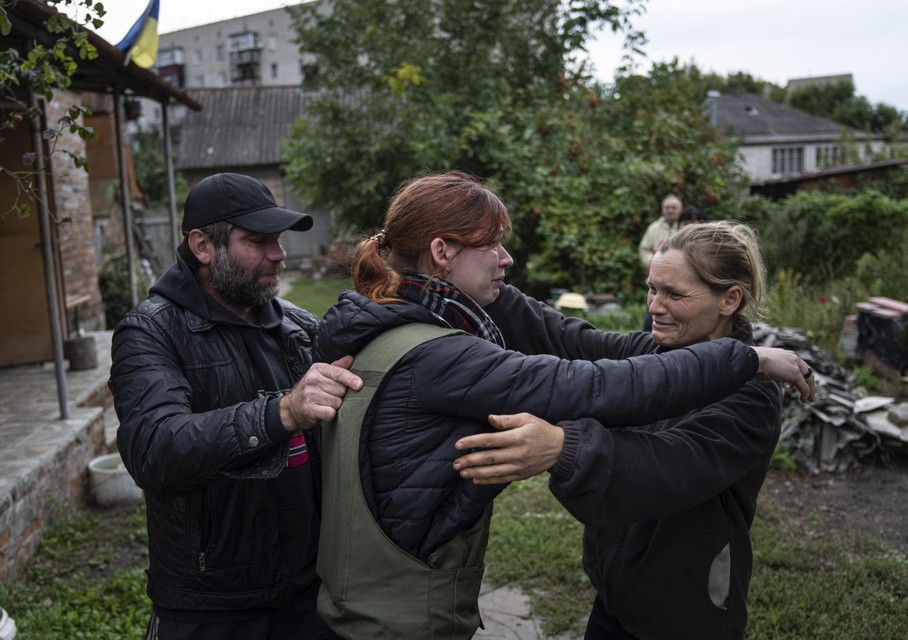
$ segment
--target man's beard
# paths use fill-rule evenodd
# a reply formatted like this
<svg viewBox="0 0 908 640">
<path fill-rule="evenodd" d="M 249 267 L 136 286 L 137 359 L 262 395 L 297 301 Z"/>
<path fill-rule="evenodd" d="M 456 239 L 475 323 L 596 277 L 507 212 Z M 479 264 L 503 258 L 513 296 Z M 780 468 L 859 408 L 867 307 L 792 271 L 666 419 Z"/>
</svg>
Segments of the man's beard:
<svg viewBox="0 0 908 640">
<path fill-rule="evenodd" d="M 266 287 L 258 282 L 262 276 L 279 276 L 286 269 L 283 261 L 271 264 L 270 268 L 261 268 L 250 274 L 244 271 L 231 257 L 226 246 L 216 248 L 216 255 L 214 264 L 210 271 L 209 278 L 209 284 L 222 298 L 224 302 L 241 307 L 248 307 L 261 305 L 276 298 L 280 287 L 275 277 L 274 284 Z"/>
</svg>

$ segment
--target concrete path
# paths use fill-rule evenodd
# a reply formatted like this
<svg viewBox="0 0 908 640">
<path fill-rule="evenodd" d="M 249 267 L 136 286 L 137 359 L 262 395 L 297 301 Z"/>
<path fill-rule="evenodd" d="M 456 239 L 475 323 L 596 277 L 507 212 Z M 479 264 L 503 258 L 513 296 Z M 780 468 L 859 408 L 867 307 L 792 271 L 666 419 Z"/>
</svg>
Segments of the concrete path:
<svg viewBox="0 0 908 640">
<path fill-rule="evenodd" d="M 491 640 L 574 640 L 574 636 L 561 636 L 556 639 L 542 634 L 540 621 L 533 616 L 528 596 L 519 589 L 511 586 L 493 587 L 484 582 L 479 602 L 481 614 L 485 628 L 478 631 L 473 638 Z"/>
</svg>

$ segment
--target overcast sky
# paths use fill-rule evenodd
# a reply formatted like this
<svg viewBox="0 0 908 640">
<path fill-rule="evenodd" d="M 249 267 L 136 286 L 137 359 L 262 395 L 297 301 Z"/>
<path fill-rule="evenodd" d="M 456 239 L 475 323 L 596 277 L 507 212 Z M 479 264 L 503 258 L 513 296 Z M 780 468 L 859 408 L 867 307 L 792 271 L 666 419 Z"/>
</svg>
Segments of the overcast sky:
<svg viewBox="0 0 908 640">
<path fill-rule="evenodd" d="M 693 62 L 703 70 L 722 73 L 742 71 L 783 86 L 791 78 L 852 73 L 857 93 L 874 103 L 884 102 L 908 112 L 908 1 L 899 0 L 650 0 L 646 14 L 637 18 L 634 25 L 646 32 L 648 40 L 645 50 L 652 61 L 667 61 L 676 56 L 683 63 Z M 159 32 L 163 33 L 296 3 L 277 0 L 161 0 Z M 114 44 L 122 38 L 147 4 L 147 0 L 112 0 L 106 3 L 108 13 L 100 34 Z M 591 45 L 591 56 L 600 79 L 608 82 L 621 62 L 621 37 L 607 32 Z M 650 63 L 644 62 L 639 70 L 646 73 Z"/>
</svg>

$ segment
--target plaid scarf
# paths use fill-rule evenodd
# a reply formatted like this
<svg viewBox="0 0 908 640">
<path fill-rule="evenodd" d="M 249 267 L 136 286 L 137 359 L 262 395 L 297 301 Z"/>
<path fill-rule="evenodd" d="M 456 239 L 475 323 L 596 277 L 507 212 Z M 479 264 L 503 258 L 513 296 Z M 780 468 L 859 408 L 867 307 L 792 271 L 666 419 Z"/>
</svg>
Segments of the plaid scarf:
<svg viewBox="0 0 908 640">
<path fill-rule="evenodd" d="M 397 292 L 400 297 L 426 307 L 446 327 L 461 329 L 469 333 L 505 348 L 504 339 L 499 329 L 487 314 L 475 301 L 452 284 L 438 278 L 430 279 L 426 276 L 421 274 L 406 276 Z"/>
</svg>

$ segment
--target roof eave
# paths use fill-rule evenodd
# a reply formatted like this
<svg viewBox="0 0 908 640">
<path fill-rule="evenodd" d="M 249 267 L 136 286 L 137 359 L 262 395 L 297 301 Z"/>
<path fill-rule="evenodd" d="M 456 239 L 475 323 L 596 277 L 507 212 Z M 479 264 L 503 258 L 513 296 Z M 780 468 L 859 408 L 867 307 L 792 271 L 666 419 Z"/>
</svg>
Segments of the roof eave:
<svg viewBox="0 0 908 640">
<path fill-rule="evenodd" d="M 97 50 L 98 57 L 92 60 L 79 62 L 70 89 L 100 93 L 127 92 L 163 103 L 176 102 L 195 110 L 201 110 L 201 105 L 175 86 L 163 80 L 152 71 L 139 67 L 132 62 L 126 63 L 126 55 L 91 30 L 78 26 L 77 28 L 87 34 L 89 41 Z M 6 39 L 31 39 L 51 46 L 57 39 L 43 28 L 44 21 L 58 13 L 51 7 L 37 0 L 20 0 L 8 7 L 13 29 Z"/>
</svg>

